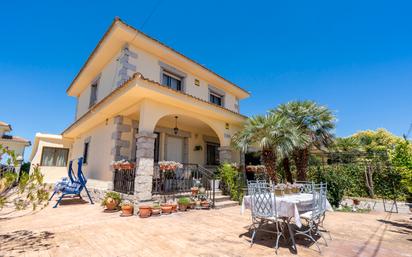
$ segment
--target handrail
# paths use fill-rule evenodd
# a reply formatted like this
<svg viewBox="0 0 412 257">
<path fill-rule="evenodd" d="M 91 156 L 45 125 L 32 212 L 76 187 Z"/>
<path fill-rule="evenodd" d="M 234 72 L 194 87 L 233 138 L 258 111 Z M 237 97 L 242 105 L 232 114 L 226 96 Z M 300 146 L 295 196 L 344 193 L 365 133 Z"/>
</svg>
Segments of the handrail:
<svg viewBox="0 0 412 257">
<path fill-rule="evenodd" d="M 159 166 L 156 162 L 154 165 L 154 173 L 153 180 L 152 193 L 156 194 L 165 195 L 171 195 L 176 196 L 176 194 L 187 193 L 191 192 L 191 189 L 194 185 L 195 181 L 198 181 L 206 190 L 206 197 L 212 202 L 211 206 L 214 207 L 215 205 L 215 177 L 214 172 L 201 166 L 197 164 L 189 163 L 184 163 L 182 168 L 178 169 L 174 172 L 161 171 Z"/>
</svg>

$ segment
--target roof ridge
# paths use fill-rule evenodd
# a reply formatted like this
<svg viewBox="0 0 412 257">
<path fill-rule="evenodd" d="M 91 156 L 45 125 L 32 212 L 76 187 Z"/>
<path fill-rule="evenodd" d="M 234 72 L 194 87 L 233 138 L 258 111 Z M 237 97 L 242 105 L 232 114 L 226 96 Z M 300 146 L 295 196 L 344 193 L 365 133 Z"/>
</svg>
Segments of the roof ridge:
<svg viewBox="0 0 412 257">
<path fill-rule="evenodd" d="M 141 34 L 149 39 L 154 41 L 165 47 L 175 53 L 190 61 L 223 80 L 237 88 L 250 95 L 250 92 L 244 89 L 233 82 L 225 78 L 193 59 L 181 53 L 173 48 L 158 40 L 152 37 L 147 34 L 123 21 L 120 17 L 116 16 L 113 21 L 90 55 L 89 56 L 84 64 L 80 70 L 67 89 L 66 92 L 68 92 L 76 81 L 89 62 L 95 54 L 99 48 L 101 44 L 106 37 L 117 22 L 118 22 Z"/>
</svg>

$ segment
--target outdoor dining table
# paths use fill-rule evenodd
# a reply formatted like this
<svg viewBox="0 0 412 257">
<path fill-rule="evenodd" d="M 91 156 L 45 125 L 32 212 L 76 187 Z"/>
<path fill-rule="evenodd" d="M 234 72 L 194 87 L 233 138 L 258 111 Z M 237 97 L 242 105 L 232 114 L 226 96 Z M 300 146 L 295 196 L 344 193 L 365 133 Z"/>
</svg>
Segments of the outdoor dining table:
<svg viewBox="0 0 412 257">
<path fill-rule="evenodd" d="M 293 245 L 296 251 L 296 247 L 293 232 L 290 225 L 291 219 L 294 218 L 296 226 L 302 227 L 302 222 L 299 214 L 311 210 L 312 206 L 313 198 L 313 194 L 308 193 L 286 194 L 283 196 L 275 196 L 272 192 L 272 205 L 276 205 L 276 209 L 279 217 L 283 218 L 286 222 Z M 241 214 L 244 214 L 245 209 L 251 209 L 251 197 L 252 196 L 248 195 L 243 197 L 241 208 Z M 333 211 L 332 207 L 327 199 L 326 202 L 326 211 Z"/>
</svg>

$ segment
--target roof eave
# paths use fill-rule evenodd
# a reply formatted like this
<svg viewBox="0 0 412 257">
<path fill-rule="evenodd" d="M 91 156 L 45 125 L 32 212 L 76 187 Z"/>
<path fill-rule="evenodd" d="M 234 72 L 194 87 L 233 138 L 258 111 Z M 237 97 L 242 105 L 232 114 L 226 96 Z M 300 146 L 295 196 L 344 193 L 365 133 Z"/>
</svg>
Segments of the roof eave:
<svg viewBox="0 0 412 257">
<path fill-rule="evenodd" d="M 240 99 L 246 98 L 250 96 L 250 92 L 249 92 L 232 82 L 224 78 L 218 74 L 194 60 L 186 56 L 174 49 L 155 39 L 151 37 L 139 30 L 121 20 L 119 17 L 115 17 L 115 18 L 109 27 L 92 52 L 89 56 L 86 61 L 69 86 L 66 91 L 67 95 L 73 96 L 72 90 L 75 86 L 78 79 L 81 75 L 86 67 L 87 67 L 89 62 L 92 60 L 99 50 L 102 44 L 114 28 L 117 23 L 131 29 L 136 32 L 170 50 L 176 54 L 186 59 L 196 65 L 216 76 L 232 86 L 234 86 L 239 92 Z"/>
</svg>

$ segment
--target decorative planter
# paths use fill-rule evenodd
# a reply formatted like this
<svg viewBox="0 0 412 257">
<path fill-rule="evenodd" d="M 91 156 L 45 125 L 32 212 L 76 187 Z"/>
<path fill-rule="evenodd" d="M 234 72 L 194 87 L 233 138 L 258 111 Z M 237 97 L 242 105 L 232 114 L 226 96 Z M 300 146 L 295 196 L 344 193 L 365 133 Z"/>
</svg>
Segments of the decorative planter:
<svg viewBox="0 0 412 257">
<path fill-rule="evenodd" d="M 191 189 L 191 193 L 194 197 L 195 196 L 198 194 L 199 190 L 199 188 L 197 187 L 192 187 Z"/>
<path fill-rule="evenodd" d="M 106 201 L 105 205 L 106 209 L 112 211 L 112 210 L 116 210 L 118 205 L 118 204 L 114 199 L 110 198 L 109 197 Z"/>
<path fill-rule="evenodd" d="M 163 205 L 161 206 L 162 214 L 171 214 L 172 210 L 172 206 L 170 205 Z"/>
<path fill-rule="evenodd" d="M 188 209 L 188 205 L 179 204 L 179 211 L 186 211 Z"/>
<path fill-rule="evenodd" d="M 153 216 L 157 216 L 161 214 L 161 207 L 154 207 L 156 208 L 152 208 L 152 214 Z"/>
<path fill-rule="evenodd" d="M 278 196 L 284 196 L 284 191 L 281 189 L 275 189 L 274 192 L 275 195 Z"/>
<path fill-rule="evenodd" d="M 151 207 L 146 205 L 141 205 L 143 206 L 139 206 L 139 217 L 142 218 L 146 218 L 150 217 L 151 213 Z"/>
<path fill-rule="evenodd" d="M 201 207 L 201 201 L 200 200 L 196 200 L 195 204 L 195 208 L 198 209 L 202 208 Z"/>
<path fill-rule="evenodd" d="M 210 183 L 210 187 L 212 191 L 213 189 L 213 181 L 214 181 L 214 187 L 215 191 L 218 190 L 219 190 L 220 180 L 219 180 L 215 179 L 217 180 L 211 180 Z"/>
<path fill-rule="evenodd" d="M 122 212 L 122 216 L 132 216 L 133 214 L 133 206 L 131 205 L 123 205 L 121 208 Z"/>
<path fill-rule="evenodd" d="M 292 189 L 291 188 L 287 188 L 284 190 L 285 194 L 292 194 Z"/>
<path fill-rule="evenodd" d="M 133 163 L 129 163 L 127 164 L 120 164 L 120 168 L 123 169 L 134 169 L 135 165 Z"/>
<path fill-rule="evenodd" d="M 210 205 L 208 201 L 202 201 L 201 204 L 202 208 L 207 209 L 211 206 Z"/>
<path fill-rule="evenodd" d="M 293 187 L 292 189 L 292 193 L 296 194 L 300 192 L 300 189 L 296 187 Z"/>
<path fill-rule="evenodd" d="M 176 203 L 172 203 L 170 204 L 172 207 L 172 212 L 177 212 L 177 210 L 178 204 Z"/>
</svg>

